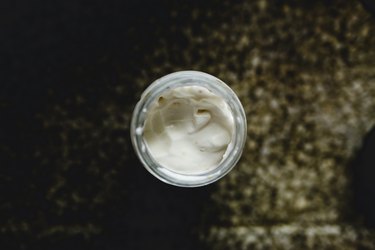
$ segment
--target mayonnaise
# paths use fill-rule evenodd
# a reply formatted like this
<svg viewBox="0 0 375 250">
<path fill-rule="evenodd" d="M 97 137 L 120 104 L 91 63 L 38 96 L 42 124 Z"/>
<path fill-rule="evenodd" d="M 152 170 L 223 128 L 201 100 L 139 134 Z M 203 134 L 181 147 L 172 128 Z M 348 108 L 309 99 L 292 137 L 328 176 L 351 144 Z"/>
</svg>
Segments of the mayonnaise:
<svg viewBox="0 0 375 250">
<path fill-rule="evenodd" d="M 162 166 L 177 173 L 190 174 L 194 174 L 213 169 L 219 165 L 222 160 L 226 157 L 226 152 L 232 141 L 235 131 L 233 115 L 225 99 L 215 94 L 206 88 L 201 86 L 189 86 L 179 87 L 165 91 L 148 109 L 144 129 L 144 139 L 148 149 L 153 158 Z"/>
</svg>

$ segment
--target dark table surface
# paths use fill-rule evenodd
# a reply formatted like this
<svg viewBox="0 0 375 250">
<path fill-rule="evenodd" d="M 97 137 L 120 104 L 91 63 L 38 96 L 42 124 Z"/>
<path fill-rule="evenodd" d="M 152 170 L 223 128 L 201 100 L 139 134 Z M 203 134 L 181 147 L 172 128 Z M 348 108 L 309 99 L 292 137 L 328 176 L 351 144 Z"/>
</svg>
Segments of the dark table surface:
<svg viewBox="0 0 375 250">
<path fill-rule="evenodd" d="M 351 208 L 350 176 L 348 167 L 360 147 L 362 139 L 375 122 L 375 29 L 374 18 L 358 1 L 316 1 L 302 4 L 298 1 L 116 1 L 16 1 L 2 1 L 0 13 L 0 61 L 2 66 L 0 84 L 0 249 L 205 249 L 276 248 L 285 249 L 305 247 L 352 249 L 375 246 L 374 233 L 362 226 L 361 218 Z M 238 93 L 248 116 L 248 141 L 243 158 L 235 169 L 224 179 L 207 187 L 191 189 L 171 187 L 155 179 L 139 163 L 131 146 L 129 132 L 130 115 L 143 89 L 154 80 L 168 73 L 185 69 L 201 70 L 220 77 Z"/>
</svg>

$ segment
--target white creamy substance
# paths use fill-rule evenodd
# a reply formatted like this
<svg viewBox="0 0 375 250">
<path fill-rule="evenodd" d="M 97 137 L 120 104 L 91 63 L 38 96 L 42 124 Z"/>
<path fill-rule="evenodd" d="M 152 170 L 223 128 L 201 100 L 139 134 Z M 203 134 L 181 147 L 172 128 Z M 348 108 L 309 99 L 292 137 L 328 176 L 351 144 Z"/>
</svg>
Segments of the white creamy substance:
<svg viewBox="0 0 375 250">
<path fill-rule="evenodd" d="M 224 99 L 208 90 L 207 88 L 199 86 L 188 86 L 174 88 L 163 93 L 156 102 L 151 105 L 148 111 L 144 129 L 144 138 L 150 153 L 157 162 L 164 167 L 175 172 L 188 174 L 203 172 L 215 168 L 226 156 L 226 152 L 231 143 L 235 130 L 233 115 L 229 107 Z"/>
</svg>

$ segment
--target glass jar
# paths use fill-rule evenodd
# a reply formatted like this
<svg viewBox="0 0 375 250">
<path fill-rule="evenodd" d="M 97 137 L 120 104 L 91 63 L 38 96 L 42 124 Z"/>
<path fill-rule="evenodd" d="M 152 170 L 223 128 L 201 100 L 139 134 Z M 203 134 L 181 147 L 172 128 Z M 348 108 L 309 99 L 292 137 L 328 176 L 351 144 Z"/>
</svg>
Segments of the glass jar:
<svg viewBox="0 0 375 250">
<path fill-rule="evenodd" d="M 182 187 L 196 187 L 206 185 L 216 181 L 228 173 L 236 164 L 239 160 L 246 140 L 247 130 L 246 118 L 244 110 L 238 98 L 231 88 L 226 85 L 223 81 L 209 74 L 197 71 L 180 71 L 165 76 L 153 82 L 143 93 L 134 110 L 131 123 L 131 138 L 133 146 L 138 157 L 144 166 L 149 172 L 162 181 L 169 184 Z M 232 114 L 234 123 L 234 131 L 232 134 L 231 142 L 225 152 L 225 156 L 216 167 L 203 172 L 195 173 L 179 173 L 168 168 L 160 164 L 151 154 L 144 137 L 144 128 L 149 109 L 166 91 L 176 88 L 187 86 L 197 86 L 204 87 L 216 95 L 222 98 L 228 105 Z"/>
</svg>

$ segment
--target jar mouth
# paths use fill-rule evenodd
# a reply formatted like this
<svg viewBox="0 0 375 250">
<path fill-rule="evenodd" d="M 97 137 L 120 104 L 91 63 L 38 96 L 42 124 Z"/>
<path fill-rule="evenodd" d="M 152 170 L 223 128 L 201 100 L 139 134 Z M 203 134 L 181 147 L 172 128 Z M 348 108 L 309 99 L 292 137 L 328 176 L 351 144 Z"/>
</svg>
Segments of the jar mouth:
<svg viewBox="0 0 375 250">
<path fill-rule="evenodd" d="M 131 124 L 131 138 L 133 146 L 138 157 L 146 169 L 152 174 L 160 180 L 169 184 L 182 187 L 197 187 L 207 185 L 216 181 L 227 174 L 236 164 L 241 156 L 246 139 L 247 130 L 246 125 L 246 118 L 244 110 L 237 96 L 232 89 L 219 79 L 209 74 L 197 71 L 179 71 L 165 76 L 155 81 L 142 93 L 140 101 L 137 103 L 133 113 Z M 149 108 L 164 92 L 172 89 L 186 86 L 199 86 L 204 87 L 224 99 L 232 112 L 234 124 L 234 133 L 232 136 L 232 141 L 226 150 L 225 156 L 222 160 L 216 167 L 200 172 L 184 173 L 176 172 L 163 166 L 156 161 L 150 152 L 143 135 L 144 127 Z"/>
</svg>

